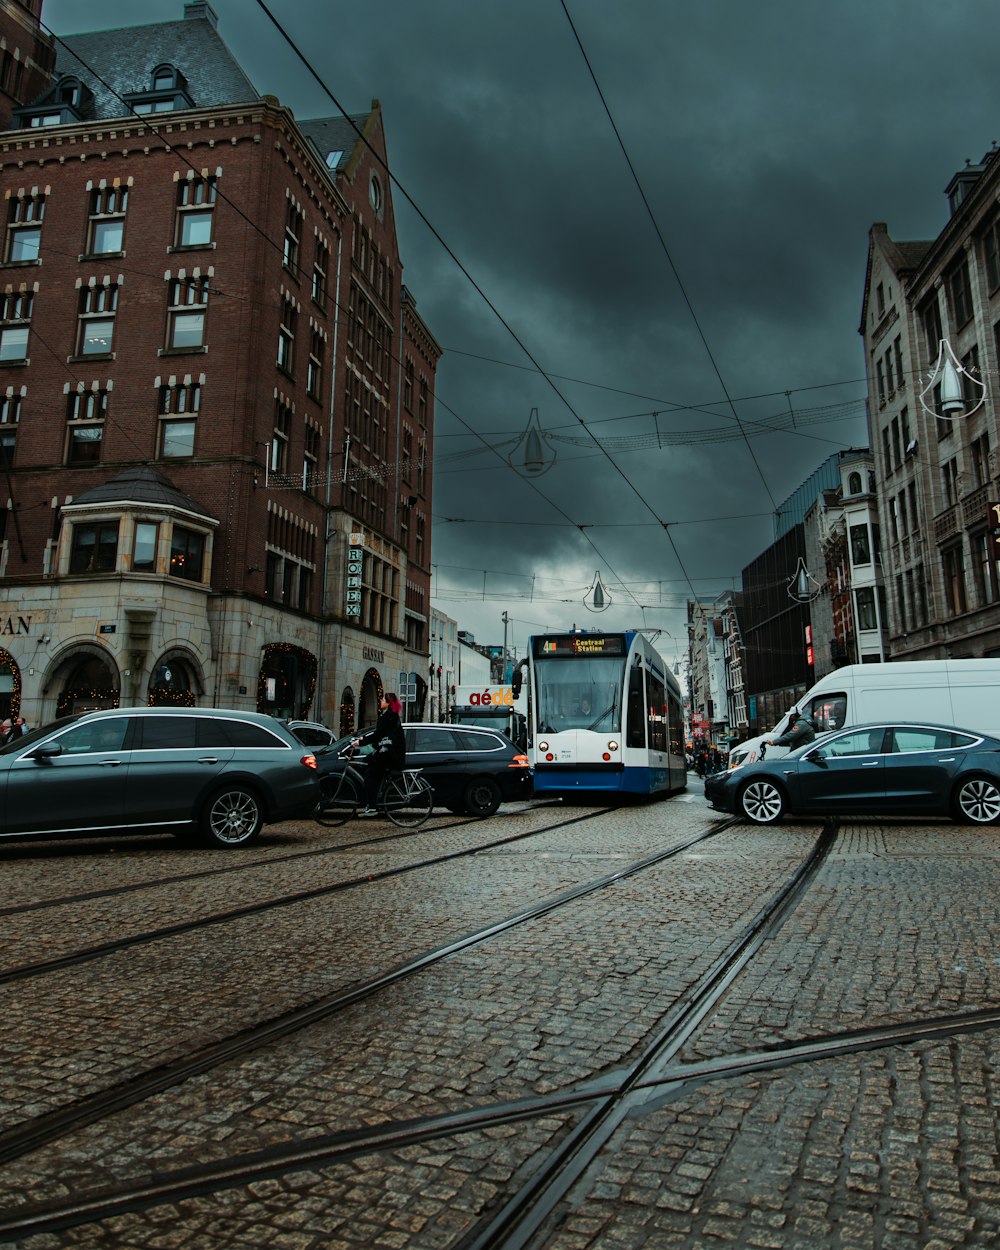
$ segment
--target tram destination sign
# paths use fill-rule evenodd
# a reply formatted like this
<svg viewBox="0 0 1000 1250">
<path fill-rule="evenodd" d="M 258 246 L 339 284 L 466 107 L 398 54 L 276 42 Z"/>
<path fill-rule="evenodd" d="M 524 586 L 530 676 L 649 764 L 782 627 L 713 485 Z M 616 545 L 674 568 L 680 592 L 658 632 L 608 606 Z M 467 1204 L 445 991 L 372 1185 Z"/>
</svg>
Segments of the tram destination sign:
<svg viewBox="0 0 1000 1250">
<path fill-rule="evenodd" d="M 534 638 L 534 650 L 535 658 L 550 658 L 592 656 L 625 656 L 625 638 L 621 635 L 582 634 L 576 635 L 538 637 Z"/>
</svg>

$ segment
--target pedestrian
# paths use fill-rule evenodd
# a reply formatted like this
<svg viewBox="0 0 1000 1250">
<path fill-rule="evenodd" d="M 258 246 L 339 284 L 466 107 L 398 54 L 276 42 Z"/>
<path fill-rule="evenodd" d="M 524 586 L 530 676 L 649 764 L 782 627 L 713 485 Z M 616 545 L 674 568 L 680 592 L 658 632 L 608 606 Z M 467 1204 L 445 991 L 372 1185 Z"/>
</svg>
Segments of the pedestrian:
<svg viewBox="0 0 1000 1250">
<path fill-rule="evenodd" d="M 0 745 L 4 745 L 10 741 L 13 735 L 12 730 L 12 722 L 10 718 L 5 718 L 0 725 Z"/>
<path fill-rule="evenodd" d="M 808 719 L 802 719 L 798 711 L 792 711 L 789 716 L 789 725 L 785 733 L 776 738 L 767 740 L 767 745 L 787 747 L 791 749 L 813 742 L 816 736 L 813 728 Z"/>
<path fill-rule="evenodd" d="M 374 744 L 374 751 L 365 761 L 366 806 L 358 814 L 364 816 L 377 814 L 377 801 L 382 780 L 387 772 L 402 770 L 405 765 L 406 745 L 400 717 L 402 706 L 395 693 L 388 692 L 380 700 L 380 713 L 374 728 L 368 731 L 355 741 L 355 745 L 359 746 L 370 742 Z"/>
<path fill-rule="evenodd" d="M 14 720 L 12 732 L 13 737 L 21 736 L 27 733 L 29 728 L 23 717 L 19 715 Z"/>
</svg>

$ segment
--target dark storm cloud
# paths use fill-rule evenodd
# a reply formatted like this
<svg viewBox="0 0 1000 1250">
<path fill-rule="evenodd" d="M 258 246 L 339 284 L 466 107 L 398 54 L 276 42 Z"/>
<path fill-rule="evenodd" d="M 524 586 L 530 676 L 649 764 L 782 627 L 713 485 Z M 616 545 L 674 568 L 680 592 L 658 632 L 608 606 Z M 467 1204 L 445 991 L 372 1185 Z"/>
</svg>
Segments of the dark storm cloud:
<svg viewBox="0 0 1000 1250">
<path fill-rule="evenodd" d="M 682 602 L 691 581 L 702 592 L 723 587 L 772 540 L 770 514 L 832 451 L 867 440 L 863 419 L 807 424 L 784 434 L 759 434 L 751 424 L 780 412 L 862 399 L 864 362 L 858 333 L 869 227 L 878 219 L 899 239 L 935 237 L 947 220 L 942 188 L 967 157 L 976 161 L 1000 132 L 1000 87 L 995 70 L 1000 13 L 993 0 L 946 6 L 930 0 L 706 1 L 682 6 L 658 0 L 566 0 L 664 241 L 657 238 L 559 0 L 370 0 L 363 6 L 330 5 L 329 0 L 271 0 L 272 9 L 349 112 L 382 101 L 393 172 L 555 385 L 547 383 L 397 190 L 394 199 L 407 284 L 446 354 L 439 369 L 434 554 L 441 607 L 482 638 L 499 636 L 500 612 L 533 624 L 637 623 L 638 604 Z M 251 0 L 213 0 L 227 42 L 260 92 L 273 92 L 305 119 L 336 111 Z M 609 450 L 622 475 L 599 449 L 554 442 L 556 466 L 527 482 L 487 448 L 522 432 L 532 407 L 555 434 L 590 429 L 602 440 L 650 431 L 656 408 L 664 431 L 730 429 L 729 441 Z M 59 32 L 180 18 L 182 0 L 46 0 L 44 17 Z M 616 604 L 601 618 L 588 618 L 578 594 L 600 566 Z M 646 622 L 681 634 L 681 614 L 650 611 Z"/>
</svg>

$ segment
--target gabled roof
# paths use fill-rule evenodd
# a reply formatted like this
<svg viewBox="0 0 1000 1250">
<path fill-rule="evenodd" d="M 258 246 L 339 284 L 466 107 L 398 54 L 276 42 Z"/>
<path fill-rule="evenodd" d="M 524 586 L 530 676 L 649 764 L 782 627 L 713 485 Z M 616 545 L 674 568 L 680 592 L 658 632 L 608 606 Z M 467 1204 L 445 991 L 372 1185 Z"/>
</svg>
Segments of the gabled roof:
<svg viewBox="0 0 1000 1250">
<path fill-rule="evenodd" d="M 90 489 L 75 497 L 69 507 L 133 503 L 163 508 L 178 509 L 214 523 L 219 520 L 194 499 L 176 488 L 165 475 L 148 465 L 137 465 L 128 468 L 106 482 Z"/>
<path fill-rule="evenodd" d="M 320 160 L 325 163 L 328 153 L 342 151 L 344 156 L 330 171 L 333 177 L 337 171 L 347 170 L 359 145 L 364 148 L 363 136 L 375 110 L 368 113 L 302 120 L 297 123 L 300 130 L 313 144 L 319 154 Z"/>
<path fill-rule="evenodd" d="M 131 114 L 119 96 L 148 91 L 152 72 L 160 64 L 173 65 L 183 73 L 195 108 L 257 101 L 260 96 L 209 20 L 201 17 L 66 36 L 58 43 L 55 76 L 75 75 L 94 92 L 94 120 L 118 118 Z"/>
<path fill-rule="evenodd" d="M 886 222 L 877 222 L 870 228 L 866 271 L 859 333 L 864 336 L 869 301 L 871 293 L 872 272 L 874 264 L 874 251 L 877 246 L 896 276 L 902 281 L 919 268 L 924 258 L 934 245 L 934 240 L 903 241 L 897 242 L 889 237 Z"/>
</svg>

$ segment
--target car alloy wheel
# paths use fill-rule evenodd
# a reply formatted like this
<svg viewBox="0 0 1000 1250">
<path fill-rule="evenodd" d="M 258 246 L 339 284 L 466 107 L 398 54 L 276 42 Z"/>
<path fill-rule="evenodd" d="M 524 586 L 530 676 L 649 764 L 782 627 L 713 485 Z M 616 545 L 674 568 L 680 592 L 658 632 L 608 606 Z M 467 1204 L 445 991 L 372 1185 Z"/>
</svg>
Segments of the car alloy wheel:
<svg viewBox="0 0 1000 1250">
<path fill-rule="evenodd" d="M 739 799 L 739 808 L 750 821 L 757 824 L 772 824 L 780 820 L 783 813 L 785 804 L 781 791 L 770 780 L 758 779 L 747 784 L 741 792 Z"/>
<path fill-rule="evenodd" d="M 991 824 L 1000 820 L 1000 789 L 994 781 L 984 777 L 971 777 L 962 782 L 957 792 L 956 803 L 961 820 L 979 824 Z"/>
<path fill-rule="evenodd" d="M 244 786 L 232 785 L 218 790 L 209 800 L 204 809 L 202 819 L 202 833 L 206 841 L 212 846 L 231 847 L 247 845 L 256 838 L 263 824 L 263 812 L 259 798 L 252 790 Z"/>
</svg>

